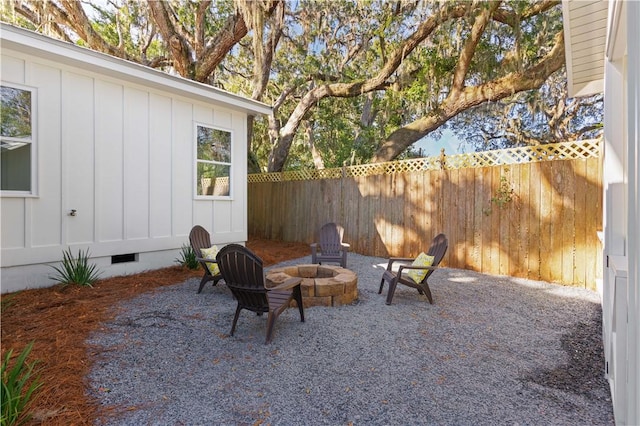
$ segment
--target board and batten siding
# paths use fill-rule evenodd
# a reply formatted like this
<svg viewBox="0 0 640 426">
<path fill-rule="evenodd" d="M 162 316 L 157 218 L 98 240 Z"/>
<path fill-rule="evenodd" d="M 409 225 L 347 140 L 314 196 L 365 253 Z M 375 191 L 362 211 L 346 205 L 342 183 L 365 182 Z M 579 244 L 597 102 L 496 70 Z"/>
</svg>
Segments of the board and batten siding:
<svg viewBox="0 0 640 426">
<path fill-rule="evenodd" d="M 247 113 L 189 98 L 21 52 L 3 48 L 1 70 L 3 84 L 18 84 L 37 89 L 35 122 L 37 179 L 32 196 L 4 196 L 0 199 L 2 263 L 2 292 L 50 285 L 51 265 L 59 262 L 65 248 L 88 250 L 105 277 L 172 265 L 193 224 L 199 224 L 211 231 L 213 243 L 245 242 L 247 238 L 246 201 Z M 232 132 L 232 180 L 231 199 L 197 199 L 194 194 L 195 123 L 218 127 Z M 111 264 L 111 255 L 136 254 L 136 262 Z"/>
</svg>

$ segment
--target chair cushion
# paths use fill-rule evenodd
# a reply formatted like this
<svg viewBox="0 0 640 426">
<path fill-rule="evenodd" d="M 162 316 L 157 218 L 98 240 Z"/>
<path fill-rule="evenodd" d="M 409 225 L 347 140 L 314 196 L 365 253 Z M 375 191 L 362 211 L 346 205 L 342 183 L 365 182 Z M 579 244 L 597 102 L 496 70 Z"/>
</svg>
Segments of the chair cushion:
<svg viewBox="0 0 640 426">
<path fill-rule="evenodd" d="M 209 248 L 205 248 L 201 249 L 202 256 L 207 259 L 211 259 L 215 260 L 217 255 L 219 251 L 218 247 L 215 245 L 213 245 Z M 215 276 L 215 275 L 219 274 L 219 268 L 217 263 L 207 263 L 207 266 L 211 274 Z"/>
<path fill-rule="evenodd" d="M 430 256 L 422 252 L 421 252 L 416 259 L 412 262 L 412 266 L 420 266 L 427 267 L 432 265 L 434 260 L 434 256 Z M 424 278 L 428 271 L 426 270 L 410 270 L 406 273 L 411 279 L 417 283 L 420 283 Z"/>
</svg>

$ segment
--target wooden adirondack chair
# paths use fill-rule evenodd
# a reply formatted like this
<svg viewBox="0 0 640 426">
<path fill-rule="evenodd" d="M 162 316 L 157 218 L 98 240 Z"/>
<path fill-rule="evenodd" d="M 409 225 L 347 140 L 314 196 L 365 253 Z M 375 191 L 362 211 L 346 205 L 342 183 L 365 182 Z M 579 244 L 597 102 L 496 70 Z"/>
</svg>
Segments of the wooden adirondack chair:
<svg viewBox="0 0 640 426">
<path fill-rule="evenodd" d="M 236 244 L 229 244 L 221 249 L 217 256 L 218 265 L 226 284 L 229 288 L 237 301 L 237 306 L 230 333 L 233 337 L 241 310 L 245 309 L 255 312 L 259 315 L 268 312 L 266 338 L 265 344 L 271 343 L 275 321 L 290 304 L 291 300 L 295 300 L 299 310 L 301 322 L 304 322 L 304 313 L 301 289 L 302 278 L 292 277 L 275 287 L 265 288 L 265 278 L 262 260 L 254 253 L 246 247 Z"/>
<path fill-rule="evenodd" d="M 427 253 L 428 256 L 433 256 L 433 261 L 431 266 L 411 266 L 411 262 L 415 260 L 414 258 L 403 258 L 397 257 L 389 259 L 387 268 L 383 274 L 378 293 L 382 293 L 383 288 L 385 281 L 389 283 L 389 288 L 386 301 L 387 306 L 391 304 L 397 284 L 403 284 L 417 289 L 420 294 L 425 294 L 432 305 L 433 303 L 433 298 L 427 281 L 430 275 L 437 269 L 438 265 L 444 256 L 448 247 L 448 240 L 444 234 L 439 234 L 434 239 Z M 417 282 L 405 273 L 412 270 L 426 270 L 426 273 L 422 279 Z M 393 271 L 392 267 L 395 262 L 402 262 L 397 271 Z"/>
<path fill-rule="evenodd" d="M 347 254 L 351 245 L 343 242 L 344 228 L 334 223 L 328 223 L 322 226 L 319 235 L 319 243 L 315 242 L 311 244 L 312 260 L 312 264 L 322 264 L 322 262 L 338 262 L 343 268 L 347 268 Z"/>
<path fill-rule="evenodd" d="M 199 225 L 195 225 L 190 232 L 189 238 L 191 246 L 196 255 L 197 260 L 199 261 L 204 271 L 197 293 L 200 293 L 207 282 L 213 281 L 214 287 L 222 277 L 221 273 L 212 274 L 209 267 L 210 264 L 215 264 L 217 260 L 205 258 L 202 253 L 202 249 L 207 249 L 211 247 L 210 235 L 208 231 Z"/>
</svg>

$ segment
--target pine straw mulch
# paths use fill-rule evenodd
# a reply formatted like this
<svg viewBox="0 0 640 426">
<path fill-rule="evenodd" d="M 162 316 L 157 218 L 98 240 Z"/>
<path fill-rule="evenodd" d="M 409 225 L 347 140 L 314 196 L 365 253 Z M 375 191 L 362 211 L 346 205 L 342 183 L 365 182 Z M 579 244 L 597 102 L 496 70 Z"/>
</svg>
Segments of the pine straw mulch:
<svg viewBox="0 0 640 426">
<path fill-rule="evenodd" d="M 91 359 L 86 341 L 89 335 L 103 323 L 113 317 L 114 311 L 109 308 L 120 302 L 162 286 L 173 285 L 194 277 L 201 277 L 202 273 L 175 266 L 164 269 L 126 276 L 103 279 L 96 283 L 93 288 L 72 286 L 61 286 L 23 291 L 1 296 L 1 349 L 3 360 L 7 350 L 13 349 L 14 356 L 20 353 L 29 342 L 33 341 L 34 345 L 28 360 L 36 360 L 42 385 L 33 399 L 31 410 L 33 414 L 31 424 L 61 425 L 91 425 L 101 414 L 97 401 L 90 399 L 86 393 L 85 379 L 91 367 Z M 263 259 L 265 266 L 308 255 L 310 251 L 308 244 L 274 241 L 252 238 L 246 245 Z"/>
</svg>

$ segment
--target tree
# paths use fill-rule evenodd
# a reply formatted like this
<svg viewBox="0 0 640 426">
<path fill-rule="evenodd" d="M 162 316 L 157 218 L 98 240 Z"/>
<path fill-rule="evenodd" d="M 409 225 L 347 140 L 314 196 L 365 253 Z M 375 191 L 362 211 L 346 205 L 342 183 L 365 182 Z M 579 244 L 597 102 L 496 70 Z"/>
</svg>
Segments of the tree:
<svg viewBox="0 0 640 426">
<path fill-rule="evenodd" d="M 169 67 L 182 76 L 196 81 L 213 83 L 215 76 L 215 71 L 230 50 L 247 35 L 248 29 L 244 16 L 256 16 L 262 13 L 269 14 L 276 8 L 277 1 L 214 1 L 209 0 L 195 1 L 186 1 L 176 4 L 165 1 L 110 0 L 102 7 L 96 3 L 73 0 L 41 1 L 33 0 L 21 2 L 11 2 L 11 16 L 20 15 L 34 26 L 53 36 L 69 41 L 78 38 L 91 49 L 154 67 Z M 148 53 L 153 40 L 159 40 L 165 49 L 155 51 L 152 58 Z M 92 11 L 94 18 L 90 19 L 85 9 Z M 132 43 L 134 33 L 137 39 Z M 252 20 L 262 22 L 257 17 Z"/>
<path fill-rule="evenodd" d="M 287 38 L 291 47 L 282 50 L 288 53 L 287 58 L 278 57 L 277 61 L 299 64 L 291 68 L 298 74 L 282 73 L 281 89 L 274 101 L 276 112 L 270 131 L 272 148 L 268 164 L 268 171 L 278 171 L 284 168 L 294 140 L 302 123 L 313 118 L 313 112 L 327 104 L 326 99 L 361 97 L 372 92 L 381 105 L 396 103 L 395 108 L 409 109 L 392 115 L 387 123 L 373 122 L 372 127 L 387 128 L 395 119 L 397 126 L 388 135 L 372 157 L 372 161 L 387 161 L 398 157 L 411 145 L 461 112 L 481 104 L 507 98 L 515 93 L 539 88 L 551 74 L 561 68 L 564 62 L 564 44 L 558 2 L 549 1 L 537 3 L 452 3 L 429 3 L 420 8 L 414 2 L 408 7 L 404 3 L 372 2 L 365 11 L 349 3 L 332 4 L 302 3 L 299 10 L 291 12 L 302 31 Z M 295 52 L 304 52 L 304 59 L 295 58 Z"/>
<path fill-rule="evenodd" d="M 252 159 L 250 170 L 282 171 L 285 167 L 322 167 L 347 163 L 398 159 L 414 143 L 465 111 L 484 112 L 479 106 L 505 102 L 518 93 L 536 90 L 564 64 L 564 44 L 559 1 L 417 2 L 374 0 L 365 3 L 348 0 L 332 2 L 270 0 L 158 1 L 109 0 L 104 6 L 70 0 L 12 2 L 12 14 L 65 40 L 79 39 L 90 48 L 167 70 L 271 104 L 274 109 L 273 117 L 249 119 Z"/>
</svg>

